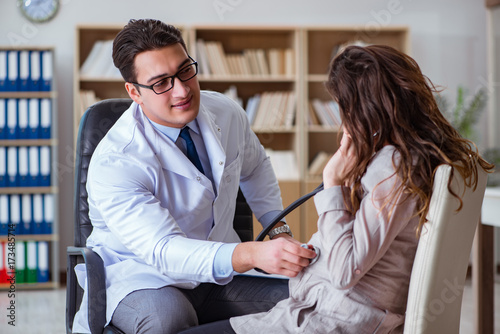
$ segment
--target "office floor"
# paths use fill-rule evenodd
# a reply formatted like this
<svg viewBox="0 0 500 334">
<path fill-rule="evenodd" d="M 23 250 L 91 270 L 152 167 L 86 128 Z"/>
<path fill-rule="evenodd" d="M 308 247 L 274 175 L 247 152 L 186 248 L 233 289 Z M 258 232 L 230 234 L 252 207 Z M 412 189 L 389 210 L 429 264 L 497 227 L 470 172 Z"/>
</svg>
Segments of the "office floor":
<svg viewBox="0 0 500 334">
<path fill-rule="evenodd" d="M 0 292 L 0 333 L 5 334 L 65 334 L 65 289 L 59 289 L 57 290 L 31 291 L 23 290 L 17 291 L 15 299 L 9 298 L 7 291 Z M 467 279 L 464 291 L 460 334 L 472 334 L 474 322 L 473 317 L 474 312 L 473 299 L 471 287 L 471 281 Z M 495 324 L 495 333 L 500 333 L 500 276 L 497 275 L 495 289 L 495 318 L 499 320 Z M 15 300 L 15 327 L 8 325 L 7 309 L 11 300 Z"/>
</svg>

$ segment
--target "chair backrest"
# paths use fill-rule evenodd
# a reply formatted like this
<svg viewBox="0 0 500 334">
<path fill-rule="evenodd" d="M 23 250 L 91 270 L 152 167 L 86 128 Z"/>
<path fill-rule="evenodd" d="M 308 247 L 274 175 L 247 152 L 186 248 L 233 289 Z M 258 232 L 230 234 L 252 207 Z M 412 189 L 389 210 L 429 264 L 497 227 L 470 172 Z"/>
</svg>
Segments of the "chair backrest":
<svg viewBox="0 0 500 334">
<path fill-rule="evenodd" d="M 88 207 L 86 185 L 88 169 L 91 157 L 97 145 L 122 114 L 130 105 L 133 100 L 123 98 L 121 99 L 109 99 L 98 102 L 87 109 L 80 122 L 79 130 L 77 140 L 75 170 L 75 175 L 74 218 L 75 222 L 74 231 L 74 245 L 78 247 L 85 247 L 87 238 L 92 231 L 92 226 L 88 215 L 89 209 Z M 252 212 L 240 190 L 237 198 L 235 216 L 233 226 L 243 242 L 253 240 L 253 229 Z"/>
<path fill-rule="evenodd" d="M 404 334 L 425 333 L 459 333 L 462 298 L 464 285 L 475 231 L 478 224 L 486 185 L 487 175 L 482 169 L 478 167 L 478 184 L 476 189 L 464 188 L 463 181 L 459 173 L 455 172 L 451 185 L 456 194 L 462 196 L 463 206 L 458 213 L 459 201 L 448 190 L 448 181 L 451 175 L 452 167 L 448 165 L 440 165 L 436 172 L 428 216 L 428 222 L 423 226 L 411 275 L 404 330 Z"/>
<path fill-rule="evenodd" d="M 88 169 L 91 157 L 97 145 L 132 102 L 132 99 L 109 99 L 101 101 L 89 107 L 81 118 L 77 137 L 75 167 L 74 206 L 74 245 L 78 247 L 82 247 L 86 246 L 86 241 L 92 230 L 92 226 L 88 215 L 89 209 L 87 200 L 88 194 L 87 195 L 86 185 Z"/>
</svg>

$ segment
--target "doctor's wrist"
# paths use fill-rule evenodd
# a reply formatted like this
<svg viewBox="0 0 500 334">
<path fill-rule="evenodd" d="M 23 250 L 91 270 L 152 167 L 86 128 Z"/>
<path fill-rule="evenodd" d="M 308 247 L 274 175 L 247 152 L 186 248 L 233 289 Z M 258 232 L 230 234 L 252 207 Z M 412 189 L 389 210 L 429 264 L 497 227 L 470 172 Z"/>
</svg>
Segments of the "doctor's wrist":
<svg viewBox="0 0 500 334">
<path fill-rule="evenodd" d="M 276 237 L 282 234 L 284 234 L 288 235 L 293 238 L 293 235 L 289 226 L 285 223 L 284 223 L 280 225 L 271 230 L 268 234 L 268 235 L 271 240 Z"/>
</svg>

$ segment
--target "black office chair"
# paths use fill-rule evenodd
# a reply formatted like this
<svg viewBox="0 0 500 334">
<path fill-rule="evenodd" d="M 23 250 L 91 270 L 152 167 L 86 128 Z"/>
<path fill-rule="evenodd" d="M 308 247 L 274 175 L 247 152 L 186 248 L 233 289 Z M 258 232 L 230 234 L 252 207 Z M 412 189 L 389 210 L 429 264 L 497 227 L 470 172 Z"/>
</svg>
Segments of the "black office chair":
<svg viewBox="0 0 500 334">
<path fill-rule="evenodd" d="M 71 334 L 75 314 L 81 303 L 83 292 L 77 281 L 74 269 L 76 264 L 84 262 L 86 266 L 88 285 L 88 313 L 90 329 L 92 334 L 98 333 L 110 334 L 123 333 L 115 327 L 109 325 L 104 328 L 106 321 L 106 298 L 104 265 L 102 259 L 94 252 L 86 246 L 86 240 L 93 230 L 88 214 L 88 207 L 86 185 L 88 168 L 91 157 L 97 145 L 107 132 L 130 105 L 132 101 L 128 99 L 109 99 L 97 103 L 88 108 L 81 120 L 77 140 L 75 168 L 74 211 L 74 246 L 67 247 L 67 258 L 66 333 Z M 252 212 L 240 190 L 237 199 L 234 223 L 234 227 L 243 242 L 253 240 Z"/>
</svg>

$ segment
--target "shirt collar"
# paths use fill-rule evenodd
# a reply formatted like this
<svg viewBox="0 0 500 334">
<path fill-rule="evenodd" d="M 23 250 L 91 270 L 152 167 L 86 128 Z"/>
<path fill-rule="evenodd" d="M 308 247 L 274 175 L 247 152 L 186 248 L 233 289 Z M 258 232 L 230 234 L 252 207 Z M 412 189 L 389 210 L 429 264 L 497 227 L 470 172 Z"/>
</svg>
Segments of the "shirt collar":
<svg viewBox="0 0 500 334">
<path fill-rule="evenodd" d="M 161 125 L 153 121 L 146 117 L 153 126 L 160 132 L 165 135 L 171 140 L 174 142 L 176 142 L 180 134 L 181 128 L 168 127 L 168 126 Z M 200 134 L 199 127 L 197 121 L 196 117 L 195 120 L 192 121 L 185 125 L 187 126 L 198 135 Z"/>
</svg>

